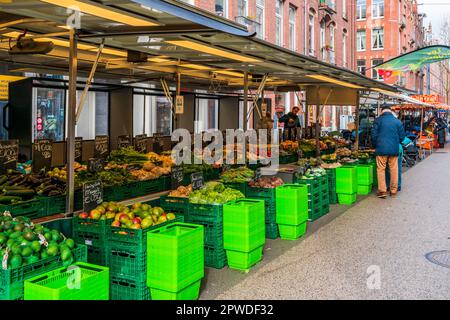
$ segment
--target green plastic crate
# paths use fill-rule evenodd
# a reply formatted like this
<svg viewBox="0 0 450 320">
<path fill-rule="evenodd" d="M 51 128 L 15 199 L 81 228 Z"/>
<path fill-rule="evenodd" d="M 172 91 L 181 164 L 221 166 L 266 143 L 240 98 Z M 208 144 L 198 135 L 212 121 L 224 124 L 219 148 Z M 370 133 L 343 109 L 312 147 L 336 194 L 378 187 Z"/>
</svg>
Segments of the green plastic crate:
<svg viewBox="0 0 450 320">
<path fill-rule="evenodd" d="M 26 280 L 24 284 L 24 300 L 109 300 L 109 268 L 78 262 L 73 265 L 53 270 L 45 273 L 33 278 Z"/>
<path fill-rule="evenodd" d="M 337 194 L 335 189 L 334 192 L 330 192 L 329 197 L 330 201 L 329 199 L 330 205 L 338 204 L 336 203 L 338 203 L 338 199 Z"/>
<path fill-rule="evenodd" d="M 105 246 L 106 242 L 107 232 L 110 226 L 114 219 L 101 220 L 87 219 L 83 219 L 76 216 L 72 218 L 72 229 L 73 237 L 76 243 L 84 244 L 90 246 Z"/>
<path fill-rule="evenodd" d="M 307 228 L 307 223 L 306 221 L 301 224 L 297 225 L 283 225 L 279 224 L 280 237 L 284 240 L 296 240 L 303 236 L 306 232 Z"/>
<path fill-rule="evenodd" d="M 227 188 L 229 188 L 240 191 L 244 196 L 246 195 L 247 191 L 247 182 L 244 182 L 240 183 L 224 183 L 224 186 Z"/>
<path fill-rule="evenodd" d="M 144 195 L 141 186 L 141 182 L 133 182 L 123 185 L 116 185 L 118 186 L 104 188 L 104 201 L 121 201 L 138 197 Z"/>
<path fill-rule="evenodd" d="M 280 156 L 279 159 L 279 163 L 282 164 L 287 164 L 296 163 L 298 160 L 298 155 L 296 154 L 289 154 L 291 155 Z"/>
<path fill-rule="evenodd" d="M 226 251 L 229 268 L 241 271 L 248 272 L 251 268 L 262 260 L 263 254 L 263 245 L 262 247 L 257 248 L 250 252 L 244 252 L 229 250 Z"/>
<path fill-rule="evenodd" d="M 164 212 L 173 213 L 177 215 L 181 215 L 186 216 L 188 213 L 189 203 L 189 199 L 187 198 L 182 198 L 166 196 L 162 196 L 160 199 L 160 206 L 166 211 Z"/>
<path fill-rule="evenodd" d="M 266 238 L 269 239 L 276 239 L 280 237 L 279 231 L 278 224 L 274 223 L 266 223 Z"/>
<path fill-rule="evenodd" d="M 24 281 L 47 272 L 63 266 L 64 264 L 60 256 L 49 258 L 30 264 L 16 268 L 6 270 L 0 269 L 0 300 L 23 300 L 24 296 Z M 77 245 L 73 251 L 74 260 L 78 262 L 87 262 L 87 248 L 83 245 Z"/>
<path fill-rule="evenodd" d="M 202 216 L 189 216 L 186 220 L 187 223 L 202 225 L 204 228 L 204 240 L 205 246 L 219 247 L 223 247 L 224 243 L 223 236 L 223 222 L 217 222 L 215 218 Z"/>
<path fill-rule="evenodd" d="M 216 222 L 223 222 L 223 205 L 203 204 L 195 204 L 189 203 L 188 210 L 188 214 L 189 218 L 194 217 L 209 217 L 215 219 Z"/>
<path fill-rule="evenodd" d="M 198 300 L 199 294 L 200 293 L 201 279 L 188 286 L 182 290 L 178 292 L 172 292 L 154 288 L 150 288 L 152 300 L 187 300 L 185 301 L 192 300 Z"/>
<path fill-rule="evenodd" d="M 139 281 L 122 278 L 111 274 L 110 279 L 110 300 L 139 300 L 137 301 L 146 300 L 150 300 L 150 291 L 146 284 L 146 281 Z"/>
<path fill-rule="evenodd" d="M 35 198 L 30 200 L 17 203 L 10 205 L 0 205 L 0 212 L 10 211 L 11 216 L 15 217 L 20 216 L 26 217 L 30 219 L 36 219 L 47 216 L 47 201 L 40 197 Z"/>
<path fill-rule="evenodd" d="M 339 204 L 346 205 L 351 205 L 355 203 L 357 199 L 357 193 L 352 193 L 354 194 L 338 194 L 338 198 Z"/>
<path fill-rule="evenodd" d="M 181 291 L 195 282 L 201 280 L 204 276 L 204 255 L 203 226 L 183 223 L 175 223 L 175 224 L 149 232 L 148 234 L 147 255 L 147 284 L 150 288 L 168 291 L 175 293 Z"/>
<path fill-rule="evenodd" d="M 336 192 L 339 194 L 353 194 L 357 192 L 357 171 L 356 166 L 343 166 L 336 169 Z"/>
<path fill-rule="evenodd" d="M 267 204 L 267 200 L 266 202 L 265 209 L 265 223 L 267 224 L 276 223 L 276 205 L 275 201 L 271 204 Z"/>
<path fill-rule="evenodd" d="M 227 264 L 226 252 L 225 251 L 223 247 L 224 246 L 218 247 L 210 247 L 205 245 L 204 250 L 204 252 L 205 266 L 211 268 L 220 269 L 224 268 Z"/>
<path fill-rule="evenodd" d="M 112 242 L 108 243 L 107 252 L 107 259 L 111 274 L 126 279 L 140 281 L 145 281 L 147 269 L 147 252 L 141 247 L 128 243 Z"/>
<path fill-rule="evenodd" d="M 360 195 L 369 195 L 372 191 L 372 185 L 358 185 L 358 190 L 357 194 Z"/>
<path fill-rule="evenodd" d="M 271 223 L 276 223 L 276 188 L 255 188 L 247 186 L 247 194 L 246 198 L 255 199 L 261 199 L 265 201 L 265 220 L 266 224 Z"/>
<path fill-rule="evenodd" d="M 147 195 L 160 192 L 165 190 L 166 188 L 166 177 L 160 177 L 160 178 L 152 180 L 142 181 L 138 183 L 138 188 L 139 190 L 138 195 L 144 196 Z"/>
<path fill-rule="evenodd" d="M 253 199 L 241 199 L 224 204 L 223 209 L 223 226 L 224 248 L 228 250 L 247 252 L 253 251 L 255 249 L 265 244 L 265 205 L 263 200 Z"/>
<path fill-rule="evenodd" d="M 370 165 L 363 165 L 361 164 L 357 166 L 357 184 L 359 185 L 363 185 L 368 186 L 373 184 L 373 167 Z"/>
<path fill-rule="evenodd" d="M 87 253 L 88 255 L 87 262 L 96 265 L 105 266 L 109 266 L 108 259 L 108 251 L 106 247 L 105 246 L 99 247 L 91 246 L 87 246 Z"/>
<path fill-rule="evenodd" d="M 66 195 L 56 195 L 58 196 L 45 197 L 41 197 L 41 201 L 46 204 L 45 206 L 47 215 L 49 216 L 57 214 L 65 213 L 66 209 Z"/>
<path fill-rule="evenodd" d="M 278 187 L 276 193 L 276 206 L 277 210 L 276 221 L 279 225 L 298 225 L 303 223 L 308 220 L 308 189 L 306 185 L 285 184 L 285 185 Z"/>
</svg>

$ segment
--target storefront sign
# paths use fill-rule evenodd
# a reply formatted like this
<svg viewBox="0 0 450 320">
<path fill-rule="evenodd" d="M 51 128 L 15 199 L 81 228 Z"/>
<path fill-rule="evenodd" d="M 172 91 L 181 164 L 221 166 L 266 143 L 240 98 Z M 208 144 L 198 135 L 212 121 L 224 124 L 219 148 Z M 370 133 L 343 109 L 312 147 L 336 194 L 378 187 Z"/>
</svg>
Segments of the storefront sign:
<svg viewBox="0 0 450 320">
<path fill-rule="evenodd" d="M 76 162 L 81 163 L 82 161 L 82 156 L 83 142 L 83 138 L 81 137 L 76 137 L 75 140 L 75 146 L 74 150 L 75 160 Z"/>
<path fill-rule="evenodd" d="M 432 104 L 437 104 L 442 102 L 444 100 L 438 95 L 434 95 L 428 94 L 430 95 L 414 95 L 411 97 L 422 102 Z"/>
<path fill-rule="evenodd" d="M 103 203 L 103 187 L 101 181 L 98 180 L 90 182 L 87 182 L 83 184 L 83 210 L 88 213 L 99 205 Z"/>
<path fill-rule="evenodd" d="M 131 146 L 132 146 L 132 144 L 131 139 L 129 135 L 121 135 L 123 136 L 118 136 L 118 140 L 117 145 L 118 149 L 127 148 Z"/>
<path fill-rule="evenodd" d="M 97 158 L 107 159 L 109 152 L 109 137 L 105 135 L 101 136 L 96 136 L 95 139 L 95 144 L 94 157 Z"/>
<path fill-rule="evenodd" d="M 50 169 L 52 164 L 53 142 L 51 139 L 35 139 L 33 146 L 33 152 L 32 156 L 33 162 L 33 172 L 37 173 L 42 169 L 46 170 Z"/>
<path fill-rule="evenodd" d="M 0 75 L 0 100 L 3 100 L 8 101 L 8 97 L 9 83 L 12 82 L 18 81 L 24 79 L 25 79 L 25 77 L 11 76 L 4 75 Z"/>
<path fill-rule="evenodd" d="M 175 106 L 176 114 L 184 114 L 184 96 L 176 96 L 176 101 Z"/>
<path fill-rule="evenodd" d="M 17 166 L 19 150 L 19 140 L 4 140 L 0 142 L 0 173 L 6 173 L 10 169 L 16 170 Z"/>
</svg>

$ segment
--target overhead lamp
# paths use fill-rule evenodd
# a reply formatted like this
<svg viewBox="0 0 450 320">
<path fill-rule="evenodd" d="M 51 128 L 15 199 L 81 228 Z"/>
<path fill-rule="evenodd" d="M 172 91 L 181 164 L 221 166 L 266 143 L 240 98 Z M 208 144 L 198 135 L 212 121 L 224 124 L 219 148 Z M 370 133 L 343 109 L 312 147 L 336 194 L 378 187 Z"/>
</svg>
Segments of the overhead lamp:
<svg viewBox="0 0 450 320">
<path fill-rule="evenodd" d="M 186 40 L 169 40 L 165 42 L 171 44 L 178 46 L 209 54 L 226 58 L 242 62 L 251 62 L 256 63 L 261 61 L 254 58 L 251 58 L 219 49 L 215 48 L 195 42 Z"/>
<path fill-rule="evenodd" d="M 307 77 L 322 81 L 331 83 L 346 87 L 356 89 L 364 89 L 364 87 L 363 87 L 346 82 L 342 81 L 329 77 L 321 75 L 307 75 Z"/>
<path fill-rule="evenodd" d="M 124 24 L 135 27 L 146 27 L 159 25 L 157 23 L 151 22 L 147 20 L 126 14 L 124 14 L 110 8 L 101 7 L 97 5 L 92 2 L 87 1 L 69 0 L 39 0 L 42 2 L 62 7 L 68 8 L 72 8 L 77 7 L 83 13 Z"/>
</svg>

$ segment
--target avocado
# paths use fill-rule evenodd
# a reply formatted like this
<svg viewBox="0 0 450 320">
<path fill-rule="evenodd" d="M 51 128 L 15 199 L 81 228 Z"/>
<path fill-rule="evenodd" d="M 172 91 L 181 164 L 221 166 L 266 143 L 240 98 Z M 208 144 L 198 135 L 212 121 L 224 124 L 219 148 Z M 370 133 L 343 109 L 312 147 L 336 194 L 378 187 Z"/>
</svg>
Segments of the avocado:
<svg viewBox="0 0 450 320">
<path fill-rule="evenodd" d="M 31 255 L 31 256 L 27 258 L 28 265 L 29 264 L 30 264 L 38 262 L 40 260 L 39 257 L 40 256 L 35 255 Z"/>
<path fill-rule="evenodd" d="M 14 226 L 14 231 L 22 232 L 25 227 L 26 226 L 22 223 L 20 223 Z"/>
<path fill-rule="evenodd" d="M 33 254 L 33 250 L 29 247 L 27 246 L 22 248 L 22 252 L 21 253 L 22 257 L 28 257 L 32 255 Z"/>
<path fill-rule="evenodd" d="M 41 259 L 47 259 L 49 256 L 46 250 L 42 250 L 44 251 L 41 251 Z"/>
<path fill-rule="evenodd" d="M 65 240 L 65 244 L 71 249 L 74 249 L 75 245 L 75 243 L 73 239 L 68 238 L 68 239 Z"/>
<path fill-rule="evenodd" d="M 43 234 L 45 235 L 44 236 L 47 241 L 51 241 L 52 240 L 52 236 L 51 233 L 47 232 Z"/>
<path fill-rule="evenodd" d="M 17 268 L 21 266 L 23 261 L 22 257 L 19 255 L 13 255 L 10 259 L 10 267 L 14 269 L 15 268 Z"/>
<path fill-rule="evenodd" d="M 3 246 L 8 240 L 8 236 L 7 238 L 6 234 L 2 233 L 0 233 L 0 246 Z"/>
<path fill-rule="evenodd" d="M 58 251 L 58 246 L 53 244 L 50 244 L 47 249 L 47 252 L 50 257 L 54 257 L 57 256 L 59 249 Z"/>
<path fill-rule="evenodd" d="M 12 239 L 16 239 L 20 237 L 21 235 L 22 237 L 22 233 L 20 231 L 16 231 L 14 232 L 9 236 L 11 240 Z"/>
<path fill-rule="evenodd" d="M 37 253 L 41 250 L 41 246 L 40 242 L 35 240 L 35 241 L 32 242 L 31 245 L 32 250 Z"/>
<path fill-rule="evenodd" d="M 28 232 L 23 234 L 24 239 L 28 240 L 26 241 L 31 241 L 36 240 L 36 234 L 32 232 Z"/>
<path fill-rule="evenodd" d="M 64 249 L 62 250 L 61 251 L 61 258 L 63 261 L 67 261 L 71 259 L 72 257 L 73 259 L 71 251 L 68 249 Z"/>
<path fill-rule="evenodd" d="M 20 245 L 18 244 L 14 244 L 11 248 L 11 252 L 14 254 L 21 254 L 22 249 Z"/>
<path fill-rule="evenodd" d="M 15 240 L 14 239 L 10 239 L 6 242 L 7 248 L 8 248 L 12 249 L 10 248 L 15 244 Z"/>
<path fill-rule="evenodd" d="M 52 231 L 52 239 L 53 241 L 60 242 L 62 239 L 61 234 L 60 236 L 59 232 L 55 231 Z"/>
</svg>

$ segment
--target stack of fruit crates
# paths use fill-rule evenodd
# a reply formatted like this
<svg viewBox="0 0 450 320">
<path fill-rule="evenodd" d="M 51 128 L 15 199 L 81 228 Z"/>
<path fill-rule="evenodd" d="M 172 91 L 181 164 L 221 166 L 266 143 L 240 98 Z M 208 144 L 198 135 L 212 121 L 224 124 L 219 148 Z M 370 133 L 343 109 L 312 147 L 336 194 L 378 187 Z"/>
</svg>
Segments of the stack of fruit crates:
<svg viewBox="0 0 450 320">
<path fill-rule="evenodd" d="M 333 204 L 337 204 L 338 202 L 336 188 L 336 169 L 326 169 L 327 173 L 329 190 L 329 199 L 330 205 Z"/>
<path fill-rule="evenodd" d="M 241 199 L 227 203 L 223 206 L 224 246 L 227 256 L 228 264 L 231 269 L 247 272 L 255 265 L 262 260 L 263 249 L 265 242 L 265 226 L 264 201 L 255 199 Z"/>
<path fill-rule="evenodd" d="M 320 176 L 308 179 L 297 179 L 297 183 L 301 185 L 306 185 L 308 189 L 308 199 L 309 221 L 315 221 L 328 213 L 330 209 L 329 204 L 329 194 L 328 179 L 327 175 L 322 175 L 324 176 Z"/>
<path fill-rule="evenodd" d="M 148 232 L 176 222 L 183 222 L 183 217 L 177 217 L 176 219 L 152 227 L 137 230 L 125 228 L 108 226 L 107 231 L 107 254 L 108 264 L 110 268 L 110 298 L 113 300 L 150 300 L 150 292 L 147 286 L 147 236 Z"/>
<path fill-rule="evenodd" d="M 194 204 L 190 203 L 187 205 L 188 209 L 188 213 L 185 217 L 187 222 L 204 226 L 204 251 L 205 265 L 212 268 L 221 269 L 227 265 L 226 253 L 225 253 L 223 237 L 223 205 L 199 204 Z"/>
<path fill-rule="evenodd" d="M 4 269 L 0 268 L 0 300 L 24 300 L 24 281 L 52 270 L 62 267 L 64 263 L 60 255 L 57 256 L 41 260 L 37 262 L 25 265 L 15 268 Z M 73 251 L 74 261 L 87 262 L 87 250 L 85 245 L 77 245 Z"/>
<path fill-rule="evenodd" d="M 357 184 L 358 182 L 357 193 L 360 195 L 367 195 L 371 193 L 372 192 L 373 184 L 373 169 L 372 165 L 365 165 L 361 164 L 357 166 Z"/>
<path fill-rule="evenodd" d="M 64 267 L 51 271 L 45 273 L 25 281 L 24 286 L 24 300 L 109 300 L 109 268 L 81 262 L 77 262 L 69 267 Z M 74 279 L 75 274 L 78 278 Z"/>
<path fill-rule="evenodd" d="M 107 244 L 107 230 L 113 221 L 113 219 L 102 220 L 84 219 L 75 216 L 72 220 L 72 232 L 75 243 L 86 245 L 88 253 L 88 262 L 97 265 L 106 266 L 108 265 Z"/>
<path fill-rule="evenodd" d="M 153 300 L 194 300 L 198 299 L 200 290 L 201 280 L 204 276 L 204 257 L 203 226 L 183 223 L 177 223 L 152 231 L 148 233 L 147 242 L 147 284 L 151 291 L 151 296 Z"/>
<path fill-rule="evenodd" d="M 159 206 L 163 208 L 165 212 L 172 213 L 173 213 L 177 216 L 181 216 L 185 217 L 185 221 L 187 221 L 188 210 L 189 204 L 189 198 L 173 197 L 167 196 L 163 196 L 160 198 L 160 202 Z"/>
<path fill-rule="evenodd" d="M 376 161 L 375 159 L 371 159 L 369 163 L 369 165 L 371 165 L 373 169 L 373 186 L 376 187 L 378 186 L 378 181 L 377 166 Z"/>
<path fill-rule="evenodd" d="M 336 190 L 338 194 L 338 198 L 339 204 L 350 205 L 356 202 L 357 196 L 357 166 L 347 165 L 336 169 Z"/>
<path fill-rule="evenodd" d="M 265 201 L 265 213 L 266 235 L 266 239 L 277 239 L 279 236 L 279 230 L 278 226 L 276 222 L 276 188 L 261 188 L 247 187 L 247 198 L 256 199 L 260 199 Z"/>
<path fill-rule="evenodd" d="M 277 214 L 276 220 L 279 226 L 280 234 L 281 238 L 285 240 L 295 240 L 303 236 L 306 232 L 308 218 L 308 193 L 307 186 L 305 185 L 285 184 L 285 185 L 278 187 L 276 192 Z"/>
</svg>

